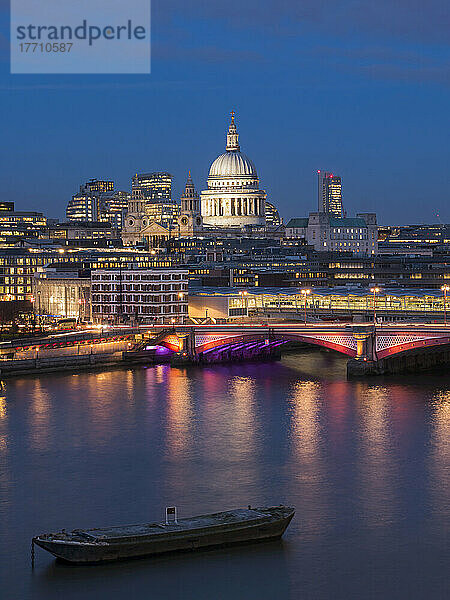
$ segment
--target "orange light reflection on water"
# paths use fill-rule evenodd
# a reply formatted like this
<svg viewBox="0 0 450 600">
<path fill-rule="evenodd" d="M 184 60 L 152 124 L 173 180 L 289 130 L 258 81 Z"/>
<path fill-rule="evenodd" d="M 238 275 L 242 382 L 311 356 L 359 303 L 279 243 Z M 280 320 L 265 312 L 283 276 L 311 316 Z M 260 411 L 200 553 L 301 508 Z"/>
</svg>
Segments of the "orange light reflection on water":
<svg viewBox="0 0 450 600">
<path fill-rule="evenodd" d="M 321 433 L 320 418 L 323 407 L 323 403 L 320 397 L 320 386 L 317 382 L 306 381 L 296 384 L 289 400 L 291 407 L 291 436 L 292 454 L 290 464 L 291 472 L 292 496 L 295 500 L 296 508 L 302 519 L 302 531 L 312 535 L 320 535 L 328 525 L 327 515 L 329 515 L 329 499 L 324 494 L 326 475 L 325 461 L 321 444 Z"/>
<path fill-rule="evenodd" d="M 361 492 L 360 505 L 364 514 L 364 520 L 372 527 L 379 527 L 388 526 L 394 519 L 398 509 L 398 499 L 395 492 L 398 473 L 393 459 L 395 442 L 391 416 L 392 401 L 386 389 L 380 386 L 374 386 L 361 389 L 359 399 L 359 441 L 360 447 L 358 468 Z"/>
<path fill-rule="evenodd" d="M 167 432 L 166 447 L 168 456 L 175 460 L 182 460 L 191 447 L 193 430 L 194 426 L 193 419 L 192 402 L 190 386 L 190 382 L 185 372 L 173 369 L 167 373 Z"/>
</svg>

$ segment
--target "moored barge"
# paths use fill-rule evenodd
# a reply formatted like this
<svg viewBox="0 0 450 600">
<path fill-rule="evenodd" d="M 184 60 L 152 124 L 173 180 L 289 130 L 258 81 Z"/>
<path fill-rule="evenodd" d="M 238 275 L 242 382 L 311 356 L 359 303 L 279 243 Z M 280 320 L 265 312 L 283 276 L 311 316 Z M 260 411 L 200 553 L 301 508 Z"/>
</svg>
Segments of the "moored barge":
<svg viewBox="0 0 450 600">
<path fill-rule="evenodd" d="M 44 549 L 65 562 L 80 564 L 99 563 L 146 556 L 170 552 L 183 551 L 275 539 L 282 536 L 294 515 L 295 509 L 284 506 L 251 508 L 239 509 L 187 518 L 177 519 L 175 507 L 166 508 L 166 522 L 90 529 L 77 529 L 70 532 L 65 531 L 43 534 L 33 538 L 32 543 Z"/>
</svg>

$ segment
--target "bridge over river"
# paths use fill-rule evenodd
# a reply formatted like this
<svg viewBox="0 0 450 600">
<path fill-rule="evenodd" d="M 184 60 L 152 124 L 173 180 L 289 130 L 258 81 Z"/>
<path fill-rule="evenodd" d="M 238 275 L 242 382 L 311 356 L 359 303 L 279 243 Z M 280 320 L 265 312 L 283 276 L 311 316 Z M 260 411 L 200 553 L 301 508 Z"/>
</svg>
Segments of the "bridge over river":
<svg viewBox="0 0 450 600">
<path fill-rule="evenodd" d="M 410 370 L 424 369 L 448 363 L 450 359 L 450 329 L 443 325 L 417 324 L 393 324 L 385 325 L 361 324 L 296 324 L 288 323 L 245 324 L 179 325 L 170 330 L 160 325 L 158 336 L 154 340 L 154 344 L 174 353 L 175 362 L 187 362 L 202 363 L 250 360 L 272 356 L 295 344 L 304 344 L 323 347 L 348 356 L 348 376 L 402 372 Z"/>
<path fill-rule="evenodd" d="M 265 324 L 245 323 L 143 326 L 132 328 L 121 327 L 111 328 L 107 331 L 96 329 L 22 340 L 14 340 L 0 344 L 0 377 L 27 372 L 95 367 L 124 364 L 166 362 L 170 361 L 174 365 L 277 359 L 282 352 L 294 347 L 319 346 L 346 356 L 348 377 L 422 370 L 450 363 L 450 326 L 410 323 L 378 325 L 370 324 L 303 324 L 288 322 L 270 322 Z"/>
</svg>

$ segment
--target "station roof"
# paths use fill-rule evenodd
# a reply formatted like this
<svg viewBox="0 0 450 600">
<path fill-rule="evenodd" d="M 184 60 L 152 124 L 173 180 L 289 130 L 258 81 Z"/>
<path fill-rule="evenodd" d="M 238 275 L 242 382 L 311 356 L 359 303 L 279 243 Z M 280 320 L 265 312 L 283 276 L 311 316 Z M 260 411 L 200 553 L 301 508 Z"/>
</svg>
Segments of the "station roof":
<svg viewBox="0 0 450 600">
<path fill-rule="evenodd" d="M 292 296 L 299 295 L 301 287 L 289 287 L 285 288 L 271 287 L 253 287 L 249 288 L 233 287 L 216 287 L 212 288 L 189 286 L 189 296 L 196 296 L 202 295 L 207 296 L 239 296 L 239 292 L 247 291 L 249 296 L 271 295 L 278 296 Z M 387 296 L 404 297 L 443 297 L 440 289 L 393 288 L 384 288 L 382 287 L 377 295 L 378 298 Z M 342 286 L 343 287 L 324 288 L 311 288 L 311 296 L 360 296 L 358 297 L 373 296 L 368 288 L 349 288 Z"/>
</svg>

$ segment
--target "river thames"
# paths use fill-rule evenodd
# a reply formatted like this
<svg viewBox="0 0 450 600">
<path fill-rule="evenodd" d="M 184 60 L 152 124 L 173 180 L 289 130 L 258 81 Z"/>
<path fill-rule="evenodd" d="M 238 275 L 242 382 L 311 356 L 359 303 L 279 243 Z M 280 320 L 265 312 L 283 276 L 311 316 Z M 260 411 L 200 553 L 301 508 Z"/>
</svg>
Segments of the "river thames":
<svg viewBox="0 0 450 600">
<path fill-rule="evenodd" d="M 450 381 L 447 372 L 346 382 L 345 360 L 330 353 L 314 352 L 286 355 L 281 362 L 172 369 L 167 365 L 132 370 L 40 376 L 8 380 L 0 405 L 0 590 L 5 600 L 40 599 L 252 599 L 441 599 L 449 597 L 448 574 L 450 434 Z M 165 506 L 176 503 L 180 517 L 240 507 L 279 504 L 295 505 L 297 513 L 281 542 L 118 563 L 106 566 L 74 567 L 57 563 L 52 556 L 37 548 L 35 570 L 30 567 L 30 540 L 33 535 L 47 531 L 162 520 Z"/>
</svg>

